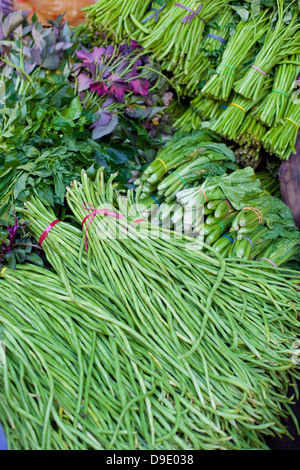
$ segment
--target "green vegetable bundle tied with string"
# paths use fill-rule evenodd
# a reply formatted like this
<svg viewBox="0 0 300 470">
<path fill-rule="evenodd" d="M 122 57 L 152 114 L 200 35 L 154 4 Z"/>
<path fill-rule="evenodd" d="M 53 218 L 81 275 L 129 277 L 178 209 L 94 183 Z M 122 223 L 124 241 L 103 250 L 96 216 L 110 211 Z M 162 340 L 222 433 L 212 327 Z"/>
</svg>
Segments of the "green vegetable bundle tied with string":
<svg viewBox="0 0 300 470">
<path fill-rule="evenodd" d="M 267 31 L 267 16 L 265 11 L 258 19 L 248 21 L 247 23 L 240 21 L 237 26 L 234 34 L 229 41 L 223 54 L 221 62 L 218 67 L 215 74 L 210 78 L 201 91 L 204 95 L 210 98 L 227 101 L 229 97 L 236 79 L 236 75 L 248 56 L 251 50 L 257 42 Z"/>
<path fill-rule="evenodd" d="M 285 112 L 285 116 L 276 123 L 264 136 L 262 140 L 265 150 L 270 154 L 278 157 L 283 160 L 288 160 L 291 154 L 296 152 L 295 146 L 300 128 L 300 107 L 297 98 L 295 100 L 291 100 Z"/>
<path fill-rule="evenodd" d="M 256 100 L 261 92 L 261 90 L 264 86 L 265 81 L 268 77 L 270 71 L 283 59 L 294 54 L 300 54 L 300 40 L 298 11 L 294 12 L 293 9 L 295 2 L 284 8 L 282 0 L 277 0 L 277 10 L 276 15 L 271 17 L 264 42 L 254 62 L 249 69 L 245 76 L 235 83 L 234 90 L 249 100 Z M 286 24 L 286 13 L 292 14 L 292 18 L 288 24 Z"/>
<path fill-rule="evenodd" d="M 291 399 L 287 398 L 288 385 L 296 387 L 297 369 L 290 358 L 292 345 L 300 330 L 297 314 L 300 304 L 298 272 L 270 266 L 263 261 L 224 260 L 209 244 L 204 247 L 215 257 L 208 256 L 196 241 L 184 236 L 179 238 L 169 231 L 153 226 L 153 237 L 146 236 L 150 227 L 137 211 L 133 192 L 119 193 L 114 186 L 113 176 L 105 183 L 102 169 L 92 182 L 83 170 L 81 182 L 73 181 L 67 192 L 68 205 L 83 230 L 60 221 L 47 231 L 54 218 L 38 199 L 32 197 L 20 211 L 30 223 L 32 234 L 42 241 L 46 256 L 56 273 L 32 267 L 28 270 L 4 270 L 1 281 L 1 322 L 8 347 L 4 378 L 0 377 L 0 394 L 4 407 L 0 406 L 0 416 L 12 448 L 56 449 L 197 450 L 267 448 L 264 437 L 287 432 L 282 420 L 289 415 Z M 122 236 L 108 236 L 117 232 Z"/>
<path fill-rule="evenodd" d="M 282 61 L 275 69 L 275 76 L 272 90 L 262 101 L 255 111 L 252 111 L 252 115 L 264 125 L 270 128 L 280 119 L 283 117 L 293 93 L 295 82 L 300 71 L 300 55 L 295 55 L 282 60 Z"/>
</svg>

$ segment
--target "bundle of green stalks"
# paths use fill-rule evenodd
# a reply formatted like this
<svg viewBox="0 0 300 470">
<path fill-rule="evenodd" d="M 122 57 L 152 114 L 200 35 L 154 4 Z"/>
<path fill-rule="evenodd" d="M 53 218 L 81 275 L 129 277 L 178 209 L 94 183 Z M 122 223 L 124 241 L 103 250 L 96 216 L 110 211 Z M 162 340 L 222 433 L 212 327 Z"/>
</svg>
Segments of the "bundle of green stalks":
<svg viewBox="0 0 300 470">
<path fill-rule="evenodd" d="M 264 11 L 259 17 L 259 18 L 251 20 L 245 23 L 241 20 L 237 25 L 235 33 L 228 42 L 225 50 L 223 54 L 221 62 L 217 68 L 216 73 L 212 76 L 201 90 L 202 93 L 206 96 L 213 99 L 227 101 L 233 88 L 234 83 L 238 72 L 240 73 L 240 68 L 246 61 L 249 54 L 260 38 L 266 33 L 268 28 L 267 21 L 267 11 Z"/>
<path fill-rule="evenodd" d="M 267 131 L 262 140 L 265 150 L 271 155 L 275 155 L 282 160 L 288 160 L 291 154 L 296 152 L 295 146 L 299 132 L 300 126 L 300 107 L 297 99 L 290 100 L 290 101 L 283 118 L 276 122 L 274 126 Z"/>
<path fill-rule="evenodd" d="M 210 71 L 220 59 L 223 51 L 229 38 L 230 29 L 230 25 L 233 19 L 232 9 L 226 7 L 220 16 L 220 14 L 213 18 L 214 26 L 209 28 L 206 35 L 203 37 L 201 47 L 197 54 L 190 65 L 188 71 L 178 71 L 177 75 L 176 73 L 179 66 L 173 68 L 174 79 L 178 83 L 180 83 L 180 88 L 183 94 L 190 97 L 198 94 L 199 90 L 199 83 L 202 80 L 207 80 L 209 77 Z"/>
<path fill-rule="evenodd" d="M 238 131 L 238 134 L 235 141 L 239 146 L 235 151 L 236 161 L 243 166 L 250 166 L 255 169 L 257 168 L 261 161 L 262 155 L 261 151 L 262 147 L 262 139 L 267 131 L 265 127 L 254 117 L 249 113 L 246 117 Z"/>
<path fill-rule="evenodd" d="M 226 105 L 221 103 L 218 101 L 208 98 L 201 94 L 200 93 L 197 97 L 192 100 L 190 104 L 193 110 L 204 120 L 210 120 L 219 117 Z"/>
<path fill-rule="evenodd" d="M 291 9 L 296 3 L 292 1 L 285 9 L 282 0 L 278 0 L 276 16 L 271 16 L 267 29 L 267 33 L 263 44 L 255 60 L 244 77 L 234 84 L 234 90 L 249 100 L 256 100 L 258 97 L 271 70 L 279 63 L 288 56 L 300 53 L 299 12 L 295 11 L 290 22 L 286 25 L 286 15 Z"/>
<path fill-rule="evenodd" d="M 206 247 L 216 258 L 209 257 L 194 241 L 184 237 L 179 238 L 155 226 L 154 237 L 144 237 L 149 228 L 148 222 L 132 223 L 140 215 L 135 212 L 131 191 L 125 198 L 114 191 L 112 178 L 106 184 L 100 171 L 93 183 L 83 171 L 81 183 L 74 181 L 67 194 L 69 207 L 80 224 L 86 219 L 82 232 L 63 222 L 56 224 L 43 241 L 43 248 L 57 275 L 34 268 L 27 270 L 5 270 L 1 284 L 1 318 L 8 347 L 4 378 L 1 382 L 0 392 L 6 406 L 1 406 L 1 418 L 11 447 L 94 449 L 267 449 L 264 436 L 287 433 L 282 419 L 291 413 L 287 390 L 289 385 L 296 387 L 297 369 L 291 358 L 293 341 L 299 333 L 298 313 L 300 298 L 297 286 L 298 272 L 266 266 L 263 261 L 243 262 L 233 259 L 225 260 L 210 246 Z M 31 231 L 38 239 L 53 220 L 53 216 L 36 198 L 21 212 L 31 223 Z M 86 217 L 93 210 L 92 206 L 114 209 L 120 217 L 113 217 L 97 211 L 88 227 Z M 105 235 L 116 231 L 124 236 L 110 238 Z M 5 391 L 10 391 L 10 400 L 5 399 Z M 84 248 L 86 234 L 88 251 Z"/>
<path fill-rule="evenodd" d="M 257 101 L 251 101 L 236 93 L 232 94 L 232 101 L 228 102 L 228 105 L 226 109 L 222 111 L 222 112 L 216 121 L 215 120 L 209 128 L 226 139 L 231 140 L 236 140 L 239 135 L 239 131 L 242 126 L 246 116 L 249 111 L 268 94 L 271 86 L 271 80 L 268 80 L 265 84 L 265 86 L 261 92 L 260 96 L 258 97 Z"/>
<path fill-rule="evenodd" d="M 288 57 L 281 62 L 276 68 L 274 81 L 271 93 L 265 97 L 257 108 L 252 114 L 258 120 L 265 126 L 270 128 L 280 119 L 284 117 L 284 114 L 289 104 L 289 100 L 291 99 L 294 88 L 295 82 L 300 71 L 299 55 Z"/>
<path fill-rule="evenodd" d="M 298 261 L 300 240 L 299 232 L 295 225 L 291 211 L 285 205 L 281 200 L 277 198 L 279 188 L 278 183 L 268 172 L 255 174 L 252 168 L 248 166 L 246 169 L 234 171 L 230 174 L 224 174 L 218 177 L 208 177 L 196 187 L 181 190 L 176 194 L 177 202 L 191 213 L 190 224 L 196 237 L 204 237 L 205 244 L 212 245 L 224 257 L 231 256 L 246 259 L 254 259 L 260 250 L 265 250 L 273 241 L 286 240 L 289 247 L 286 252 L 281 249 L 280 263 L 294 259 Z M 174 226 L 183 211 L 177 208 L 175 217 L 173 217 Z M 190 210 L 203 205 L 202 213 Z M 161 206 L 160 211 L 165 212 L 168 210 Z M 270 258 L 269 262 L 278 265 Z M 178 225 L 174 229 L 178 230 Z M 263 229 L 262 234 L 259 229 Z"/>
<path fill-rule="evenodd" d="M 213 2 L 204 0 L 201 5 L 195 0 L 188 0 L 182 5 L 173 1 L 168 2 L 164 10 L 165 14 L 160 15 L 159 21 L 153 30 L 144 39 L 140 38 L 140 42 L 145 49 L 151 51 L 152 57 L 159 62 L 163 70 L 170 71 L 175 75 L 182 72 L 186 75 L 190 75 L 196 58 L 197 58 L 199 45 L 202 41 L 203 34 L 206 23 L 219 13 L 220 9 L 228 5 L 228 0 L 217 0 Z"/>
<path fill-rule="evenodd" d="M 181 116 L 176 119 L 172 124 L 175 129 L 179 129 L 184 132 L 191 132 L 191 131 L 200 129 L 202 121 L 202 120 L 198 113 L 197 114 L 191 106 L 186 109 Z"/>
<path fill-rule="evenodd" d="M 141 177 L 134 182 L 137 185 L 143 184 L 143 192 L 148 194 L 154 191 L 157 187 L 162 177 L 170 171 L 174 170 L 180 166 L 183 162 L 187 162 L 197 157 L 199 150 L 204 143 L 211 143 L 220 141 L 219 137 L 207 130 L 201 130 L 191 134 L 179 133 L 174 136 L 163 148 L 158 151 L 156 159 L 146 168 Z"/>
<path fill-rule="evenodd" d="M 157 194 L 160 198 L 163 197 L 165 202 L 169 203 L 175 200 L 178 192 L 195 184 L 203 180 L 208 176 L 211 176 L 212 173 L 221 175 L 227 170 L 231 169 L 232 171 L 236 169 L 234 153 L 221 144 L 205 144 L 200 150 L 198 156 L 190 161 L 184 163 L 164 178 L 159 184 L 157 188 Z"/>
<path fill-rule="evenodd" d="M 112 40 L 120 44 L 122 41 L 131 37 L 136 28 L 137 18 L 142 18 L 147 11 L 148 7 L 148 2 L 138 2 L 134 0 L 128 0 L 124 1 L 118 0 L 98 0 L 97 2 L 88 7 L 83 10 L 85 15 L 85 22 L 77 28 L 81 31 L 93 33 L 95 39 L 97 37 L 101 38 L 103 33 L 108 40 Z"/>
</svg>

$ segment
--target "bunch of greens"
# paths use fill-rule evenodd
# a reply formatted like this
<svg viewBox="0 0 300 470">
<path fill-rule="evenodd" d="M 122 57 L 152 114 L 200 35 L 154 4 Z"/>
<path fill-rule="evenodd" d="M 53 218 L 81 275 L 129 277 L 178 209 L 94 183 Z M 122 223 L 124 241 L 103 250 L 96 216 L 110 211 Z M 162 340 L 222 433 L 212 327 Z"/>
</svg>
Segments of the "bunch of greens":
<svg viewBox="0 0 300 470">
<path fill-rule="evenodd" d="M 86 205 L 112 207 L 119 217 L 110 217 L 108 213 L 98 212 L 84 233 L 65 223 L 58 223 L 49 233 L 43 244 L 48 259 L 56 273 L 35 269 L 5 270 L 1 282 L 1 320 L 7 336 L 7 366 L 6 383 L 0 376 L 0 395 L 4 405 L 0 410 L 11 447 L 89 449 L 233 449 L 266 448 L 264 436 L 284 432 L 285 428 L 280 419 L 290 413 L 289 400 L 286 395 L 289 383 L 296 388 L 295 379 L 299 374 L 290 357 L 292 343 L 298 333 L 297 311 L 299 307 L 298 272 L 270 267 L 261 261 L 224 260 L 212 247 L 206 247 L 216 258 L 210 257 L 201 250 L 201 245 L 186 237 L 177 238 L 169 232 L 167 241 L 163 236 L 163 230 L 156 227 L 155 237 L 146 237 L 149 225 L 141 220 L 138 229 L 128 222 L 140 217 L 134 209 L 134 195 L 130 190 L 125 197 L 114 190 L 112 177 L 106 184 L 101 173 L 92 182 L 83 171 L 81 182 L 74 181 L 67 194 L 68 204 L 80 224 L 88 214 Z M 22 211 L 30 221 L 31 232 L 38 238 L 54 217 L 37 198 L 33 198 Z M 104 235 L 108 226 L 110 234 L 117 228 L 122 237 L 99 237 L 99 232 Z M 12 411 L 5 392 L 7 383 L 15 406 Z M 15 336 L 18 350 L 25 352 L 13 360 Z M 40 398 L 40 407 L 28 392 L 33 389 Z M 23 386 L 21 391 L 18 379 L 21 373 Z M 87 250 L 83 247 L 86 234 Z M 57 360 L 57 350 L 63 352 Z M 24 437 L 30 431 L 30 441 Z M 11 415 L 16 425 L 12 427 Z M 37 336 L 37 330 L 44 332 Z"/>
<path fill-rule="evenodd" d="M 77 62 L 71 66 L 69 78 L 80 98 L 84 108 L 89 110 L 98 115 L 98 119 L 93 124 L 93 138 L 97 139 L 109 134 L 114 130 L 118 123 L 119 116 L 122 115 L 143 123 L 147 128 L 156 126 L 162 112 L 168 105 L 173 95 L 168 88 L 168 84 L 158 68 L 135 41 L 131 41 L 130 44 L 112 45 L 98 47 L 94 46 L 93 50 L 89 52 L 83 49 L 75 51 Z"/>
<path fill-rule="evenodd" d="M 20 78 L 25 77 L 31 82 L 38 76 L 44 77 L 47 72 L 62 69 L 72 51 L 73 43 L 73 36 L 67 23 L 60 14 L 56 20 L 49 20 L 46 25 L 42 25 L 34 15 L 29 23 L 27 13 L 19 9 L 8 14 L 2 19 L 0 27 L 0 37 L 1 41 L 0 50 L 0 73 L 6 79 L 13 78 L 17 83 Z"/>
<path fill-rule="evenodd" d="M 295 146 L 299 132 L 300 126 L 300 107 L 297 100 L 291 100 L 286 110 L 282 119 L 278 120 L 273 127 L 269 129 L 262 139 L 263 145 L 265 149 L 269 154 L 274 155 L 281 159 L 285 160 L 289 159 L 291 153 L 296 153 Z"/>
<path fill-rule="evenodd" d="M 197 151 L 201 148 L 204 143 L 209 143 L 219 141 L 220 139 L 209 131 L 204 130 L 201 130 L 190 133 L 180 132 L 175 133 L 172 139 L 168 141 L 164 147 L 159 150 L 155 159 L 146 167 L 141 176 L 141 177 L 135 180 L 135 185 L 142 185 L 142 191 L 145 196 L 147 196 L 155 191 L 162 177 L 170 171 L 174 170 L 183 164 L 195 159 L 198 156 Z"/>
<path fill-rule="evenodd" d="M 243 78 L 236 82 L 234 86 L 235 91 L 248 99 L 255 100 L 257 99 L 271 70 L 283 59 L 287 56 L 300 53 L 300 40 L 298 11 L 296 12 L 292 9 L 295 5 L 294 1 L 285 9 L 281 0 L 277 1 L 278 6 L 276 14 L 271 16 L 266 36 L 263 44 L 253 63 Z M 291 19 L 286 16 L 291 14 Z"/>
<path fill-rule="evenodd" d="M 197 211 L 193 213 L 192 227 L 196 235 L 203 236 L 206 244 L 211 245 L 224 257 L 234 257 L 248 259 L 260 259 L 278 266 L 292 260 L 300 261 L 300 238 L 290 209 L 278 198 L 266 193 L 269 186 L 272 191 L 276 189 L 270 177 L 266 183 L 265 174 L 256 175 L 251 167 L 246 168 L 216 177 L 208 177 L 196 188 L 185 189 L 177 193 L 177 200 L 184 208 L 194 207 L 204 205 L 204 220 L 197 217 Z M 275 241 L 281 247 L 275 258 L 275 250 L 270 248 Z M 272 257 L 266 256 L 268 252 L 272 253 Z M 287 244 L 285 251 L 284 244 L 285 240 Z M 261 176 L 262 180 L 256 176 Z"/>
<path fill-rule="evenodd" d="M 258 107 L 251 114 L 264 125 L 271 128 L 277 121 L 283 117 L 293 91 L 295 82 L 300 71 L 300 55 L 294 55 L 296 56 L 287 57 L 281 61 L 281 62 L 275 69 L 275 75 L 271 94 L 268 94 Z"/>
<path fill-rule="evenodd" d="M 63 209 L 66 185 L 74 178 L 78 177 L 83 166 L 90 168 L 89 173 L 93 174 L 94 168 L 99 164 L 107 166 L 114 172 L 119 165 L 124 165 L 128 162 L 134 160 L 136 150 L 130 144 L 108 141 L 102 145 L 94 141 L 89 127 L 99 118 L 83 107 L 73 88 L 63 76 L 56 74 L 48 78 L 36 80 L 34 87 L 28 85 L 26 94 L 21 96 L 16 92 L 13 81 L 7 82 L 7 93 L 5 103 L 0 109 L 0 126 L 1 130 L 0 155 L 0 183 L 1 217 L 9 217 L 12 213 L 12 206 L 17 202 L 24 202 L 30 194 L 36 194 L 47 206 L 55 208 L 58 213 Z M 123 175 L 123 179 L 129 180 L 131 170 L 130 165 Z M 145 141 L 142 146 L 148 146 L 147 134 Z M 135 144 L 142 143 L 143 136 L 139 136 L 139 141 Z"/>
<path fill-rule="evenodd" d="M 272 80 L 267 80 L 264 87 L 256 101 L 249 100 L 240 95 L 236 93 L 233 93 L 232 98 L 228 102 L 227 108 L 225 109 L 211 125 L 211 130 L 229 140 L 236 140 L 238 135 L 239 130 L 243 122 L 246 117 L 248 112 L 259 102 L 267 95 L 268 95 L 272 85 Z"/>
<path fill-rule="evenodd" d="M 256 44 L 264 35 L 267 31 L 268 27 L 267 18 L 267 13 L 265 10 L 258 18 L 249 20 L 246 24 L 242 19 L 238 24 L 234 33 L 229 41 L 223 54 L 222 59 L 215 73 L 204 86 L 201 91 L 204 95 L 210 98 L 227 101 L 229 97 L 236 80 L 236 76 L 240 69 L 246 61 L 249 55 Z"/>
<path fill-rule="evenodd" d="M 227 42 L 229 38 L 233 16 L 232 10 L 228 7 L 222 10 L 222 14 L 217 14 L 212 21 L 213 24 L 209 27 L 205 28 L 200 49 L 190 65 L 188 70 L 180 71 L 180 67 L 178 66 L 173 67 L 172 72 L 175 76 L 176 83 L 180 83 L 181 94 L 184 94 L 190 97 L 198 93 L 201 86 L 202 81 L 206 81 L 215 70 L 220 61 Z"/>
</svg>

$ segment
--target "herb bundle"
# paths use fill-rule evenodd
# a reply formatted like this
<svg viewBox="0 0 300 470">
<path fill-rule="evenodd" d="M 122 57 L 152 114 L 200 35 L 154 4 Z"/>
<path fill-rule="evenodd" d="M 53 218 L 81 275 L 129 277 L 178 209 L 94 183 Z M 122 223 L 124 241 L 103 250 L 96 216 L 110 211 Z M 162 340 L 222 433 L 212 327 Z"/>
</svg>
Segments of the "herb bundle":
<svg viewBox="0 0 300 470">
<path fill-rule="evenodd" d="M 88 213 L 83 207 L 84 203 L 114 207 L 121 216 L 116 218 L 99 213 L 86 230 L 88 254 L 84 248 L 84 234 L 65 223 L 59 223 L 49 233 L 43 244 L 48 258 L 57 274 L 39 272 L 36 268 L 19 271 L 5 270 L 1 283 L 3 295 L 0 301 L 3 321 L 8 341 L 7 381 L 16 402 L 21 403 L 15 378 L 22 366 L 25 388 L 32 384 L 48 406 L 37 408 L 34 400 L 28 410 L 29 416 L 36 416 L 31 432 L 33 448 L 49 448 L 94 449 L 165 449 L 225 449 L 266 448 L 264 436 L 284 432 L 285 428 L 280 419 L 290 412 L 289 401 L 286 397 L 288 382 L 294 385 L 297 372 L 290 359 L 290 344 L 298 333 L 299 324 L 295 317 L 299 300 L 295 272 L 266 266 L 263 261 L 243 262 L 224 260 L 212 247 L 206 246 L 215 257 L 208 257 L 191 239 L 162 238 L 162 229 L 156 227 L 158 237 L 143 239 L 148 224 L 140 222 L 139 230 L 129 224 L 137 215 L 131 191 L 125 198 L 114 191 L 112 178 L 105 184 L 101 172 L 92 183 L 83 171 L 81 183 L 74 181 L 68 192 L 68 204 L 80 224 Z M 24 213 L 30 220 L 32 233 L 39 237 L 51 221 L 52 214 L 35 199 L 28 203 Z M 0 412 L 10 444 L 18 446 L 19 439 L 12 439 L 27 426 L 20 412 L 23 405 L 15 411 L 16 425 L 12 430 L 4 406 Z M 25 349 L 29 348 L 37 356 L 34 361 L 28 353 L 12 363 L 11 354 L 14 334 Z M 15 319 L 11 305 L 22 305 L 22 311 L 27 312 L 33 294 L 36 299 L 31 310 L 36 313 L 34 322 L 31 314 Z M 116 227 L 127 238 L 99 237 L 99 231 L 104 234 L 108 227 L 112 232 Z M 40 370 L 42 364 L 47 373 L 35 383 L 36 374 L 28 374 L 26 370 Z M 63 349 L 61 361 L 53 363 L 55 344 Z M 36 338 L 35 328 L 44 331 L 42 342 Z M 49 329 L 49 316 L 44 310 L 50 310 L 54 325 Z M 47 356 L 44 352 L 44 338 L 50 344 Z M 18 321 L 27 326 L 21 336 Z M 138 398 L 140 405 L 138 412 L 133 405 Z M 95 425 L 95 417 L 101 425 L 101 429 Z M 48 299 L 51 284 L 51 307 Z M 1 399 L 4 383 L 0 382 Z M 29 322 L 30 339 L 26 334 Z M 68 386 L 62 386 L 62 377 Z M 282 350 L 278 354 L 278 341 Z M 67 366 L 67 373 L 60 373 Z M 169 405 L 169 393 L 173 401 Z"/>
<path fill-rule="evenodd" d="M 284 58 L 293 54 L 299 54 L 300 50 L 300 39 L 298 14 L 294 13 L 290 22 L 286 25 L 285 15 L 287 11 L 284 7 L 282 1 L 278 0 L 278 6 L 274 24 L 274 17 L 271 17 L 264 42 L 253 64 L 243 78 L 236 82 L 234 86 L 235 91 L 248 99 L 255 100 L 257 99 L 264 85 L 270 71 Z M 294 2 L 290 3 L 293 7 Z"/>
<path fill-rule="evenodd" d="M 291 153 L 296 153 L 295 146 L 300 127 L 300 107 L 296 100 L 295 104 L 292 99 L 286 110 L 284 117 L 278 121 L 276 123 L 264 136 L 262 140 L 264 147 L 270 155 L 275 155 L 281 159 L 285 160 L 289 159 Z"/>
<path fill-rule="evenodd" d="M 266 11 L 259 18 L 250 20 L 245 24 L 241 19 L 236 28 L 235 34 L 231 37 L 223 54 L 221 62 L 218 67 L 215 74 L 211 77 L 201 90 L 201 93 L 206 96 L 213 99 L 227 101 L 234 85 L 236 78 L 236 74 L 245 61 L 249 52 L 255 45 L 260 38 L 266 33 L 268 28 Z"/>
<path fill-rule="evenodd" d="M 272 90 L 269 95 L 265 97 L 255 111 L 252 111 L 252 115 L 264 125 L 271 128 L 277 121 L 283 117 L 293 91 L 295 82 L 300 71 L 300 64 L 299 60 L 300 56 L 295 55 L 295 56 L 288 57 L 282 61 L 282 63 L 275 68 L 275 76 Z"/>
</svg>

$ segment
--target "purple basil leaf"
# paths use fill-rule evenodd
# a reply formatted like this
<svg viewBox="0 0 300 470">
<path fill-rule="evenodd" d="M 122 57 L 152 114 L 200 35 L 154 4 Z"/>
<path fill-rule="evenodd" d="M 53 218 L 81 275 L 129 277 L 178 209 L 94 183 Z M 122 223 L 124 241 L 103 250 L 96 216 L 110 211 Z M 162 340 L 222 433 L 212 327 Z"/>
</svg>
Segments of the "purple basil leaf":
<svg viewBox="0 0 300 470">
<path fill-rule="evenodd" d="M 0 0 L 0 11 L 5 15 L 13 11 L 14 7 L 13 2 L 13 0 Z"/>
<path fill-rule="evenodd" d="M 104 108 L 111 105 L 111 104 L 115 102 L 114 98 L 110 96 L 109 96 L 104 103 L 103 102 L 102 108 Z"/>
<path fill-rule="evenodd" d="M 135 94 L 139 94 L 143 96 L 145 96 L 148 94 L 148 90 L 150 85 L 149 81 L 145 78 L 141 78 L 143 79 L 139 79 L 133 80 L 131 81 L 130 86 Z"/>
<path fill-rule="evenodd" d="M 89 76 L 83 73 L 80 73 L 77 78 L 78 78 L 78 92 L 80 92 L 86 90 L 90 88 L 90 86 L 93 82 Z"/>
<path fill-rule="evenodd" d="M 2 21 L 2 31 L 4 35 L 4 37 L 8 37 L 12 31 L 16 28 L 21 24 L 22 24 L 26 16 L 26 14 L 20 10 L 18 10 L 11 13 L 9 13 Z"/>
<path fill-rule="evenodd" d="M 110 112 L 101 108 L 95 113 L 100 116 L 99 117 L 90 127 L 90 128 L 94 128 L 100 126 L 107 126 L 111 120 L 112 118 L 112 116 Z"/>
<path fill-rule="evenodd" d="M 31 64 L 27 61 L 24 62 L 24 67 L 25 73 L 29 74 L 33 71 L 36 66 L 36 64 Z"/>
<path fill-rule="evenodd" d="M 57 42 L 54 46 L 55 51 L 59 52 L 62 51 L 66 50 L 72 47 L 73 45 L 73 43 L 69 42 Z"/>
<path fill-rule="evenodd" d="M 135 40 L 131 40 L 130 42 L 130 46 L 135 49 L 143 49 L 143 47 L 138 44 Z"/>
<path fill-rule="evenodd" d="M 38 46 L 40 50 L 43 50 L 45 48 L 46 44 L 46 43 L 41 33 L 37 30 L 35 26 L 33 26 L 32 31 L 32 36 L 36 45 Z"/>
<path fill-rule="evenodd" d="M 83 51 L 79 51 L 75 50 L 76 57 L 79 59 L 84 61 L 85 62 L 91 62 L 91 53 L 90 53 Z"/>
<path fill-rule="evenodd" d="M 106 48 L 104 47 L 99 47 L 95 46 L 93 50 L 90 54 L 92 61 L 96 62 L 97 63 L 106 52 Z"/>
<path fill-rule="evenodd" d="M 107 85 L 103 82 L 100 81 L 93 83 L 90 85 L 90 89 L 91 91 L 95 91 L 97 92 L 99 96 L 106 94 L 108 91 Z"/>
<path fill-rule="evenodd" d="M 42 61 L 42 60 L 39 48 L 36 46 L 35 48 L 31 49 L 30 56 L 31 54 L 31 58 L 35 64 L 40 65 Z"/>
<path fill-rule="evenodd" d="M 51 70 L 56 70 L 59 66 L 59 58 L 57 55 L 53 55 L 49 54 L 50 55 L 47 55 L 45 60 L 43 61 L 42 66 L 44 68 Z"/>
<path fill-rule="evenodd" d="M 114 46 L 110 45 L 109 44 L 106 48 L 106 52 L 109 58 L 110 57 L 114 54 Z"/>
<path fill-rule="evenodd" d="M 98 126 L 93 129 L 92 139 L 96 140 L 106 135 L 111 133 L 115 128 L 118 124 L 118 116 L 117 114 L 113 114 L 111 119 L 107 126 Z"/>
</svg>

